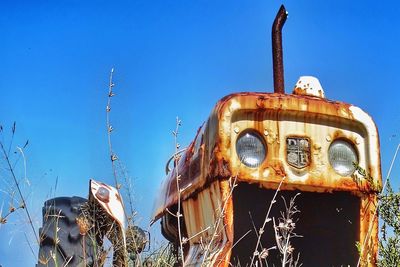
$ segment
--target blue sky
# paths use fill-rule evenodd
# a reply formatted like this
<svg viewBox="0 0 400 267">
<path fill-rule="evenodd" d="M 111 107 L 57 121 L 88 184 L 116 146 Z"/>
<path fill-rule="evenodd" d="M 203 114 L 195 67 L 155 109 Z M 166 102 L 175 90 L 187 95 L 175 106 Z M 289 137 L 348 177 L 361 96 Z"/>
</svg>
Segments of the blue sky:
<svg viewBox="0 0 400 267">
<path fill-rule="evenodd" d="M 31 211 L 39 225 L 41 218 L 41 204 L 49 196 L 87 196 L 90 177 L 112 184 L 113 180 L 108 151 L 105 112 L 109 71 L 114 66 L 116 96 L 112 99 L 111 121 L 114 128 L 113 147 L 134 180 L 135 200 L 142 227 L 147 227 L 153 200 L 164 173 L 165 162 L 174 150 L 173 131 L 177 115 L 183 120 L 180 141 L 183 145 L 188 144 L 219 98 L 232 92 L 245 91 L 273 92 L 270 28 L 281 1 L 248 1 L 7 1 L 1 1 L 0 31 L 1 35 L 0 56 L 0 123 L 5 129 L 1 140 L 8 145 L 12 123 L 17 121 L 17 130 L 13 148 L 29 139 L 29 145 L 26 150 L 27 174 L 32 186 L 24 185 Z M 328 98 L 354 104 L 365 110 L 374 118 L 380 133 L 382 157 L 382 172 L 385 176 L 400 135 L 399 84 L 400 3 L 396 1 L 337 1 L 283 1 L 290 15 L 285 25 L 283 37 L 286 91 L 290 92 L 300 75 L 312 75 L 318 77 Z M 0 263 L 3 267 L 14 266 L 32 266 L 35 261 L 22 233 L 29 230 L 22 213 L 11 216 L 9 223 L 0 227 Z M 9 199 L 10 179 L 1 163 L 0 204 L 7 210 Z M 392 177 L 395 189 L 400 187 L 398 162 Z M 22 165 L 17 164 L 19 178 L 23 175 Z M 55 181 L 58 176 L 58 185 L 54 194 Z"/>
</svg>

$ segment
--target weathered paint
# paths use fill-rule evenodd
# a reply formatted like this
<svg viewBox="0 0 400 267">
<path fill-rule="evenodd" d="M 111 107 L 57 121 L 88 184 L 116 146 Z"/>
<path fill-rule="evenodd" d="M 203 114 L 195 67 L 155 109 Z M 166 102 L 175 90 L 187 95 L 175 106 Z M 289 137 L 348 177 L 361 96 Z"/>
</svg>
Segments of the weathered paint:
<svg viewBox="0 0 400 267">
<path fill-rule="evenodd" d="M 104 183 L 96 181 L 92 179 L 90 181 L 89 199 L 96 201 L 106 212 L 112 220 L 117 222 L 121 230 L 121 234 L 123 238 L 123 241 L 126 248 L 126 234 L 127 222 L 124 210 L 122 199 L 117 189 Z M 103 189 L 108 190 L 108 197 L 103 199 L 101 192 L 105 190 Z"/>
<path fill-rule="evenodd" d="M 381 177 L 378 133 L 373 120 L 362 110 L 354 106 L 340 102 L 331 101 L 318 97 L 302 95 L 289 95 L 270 93 L 240 93 L 227 96 L 219 101 L 205 124 L 199 131 L 195 139 L 180 160 L 177 167 L 180 175 L 180 188 L 185 188 L 179 194 L 176 189 L 176 182 L 173 171 L 168 175 L 155 206 L 153 218 L 155 220 L 161 217 L 168 207 L 175 205 L 180 197 L 185 211 L 185 222 L 191 234 L 202 230 L 197 221 L 202 222 L 202 227 L 206 227 L 206 223 L 213 223 L 212 214 L 218 213 L 219 206 L 209 206 L 201 195 L 214 195 L 209 199 L 219 199 L 220 203 L 225 201 L 232 203 L 231 197 L 222 198 L 214 194 L 216 183 L 226 191 L 227 180 L 231 177 L 236 177 L 238 182 L 256 183 L 267 189 L 276 189 L 280 181 L 285 177 L 282 187 L 283 190 L 297 190 L 315 192 L 347 191 L 361 198 L 360 225 L 360 242 L 364 240 L 371 223 L 374 230 L 371 236 L 369 258 L 371 258 L 369 266 L 375 266 L 377 246 L 377 220 L 372 220 L 370 213 L 376 205 L 376 190 L 381 184 Z M 328 148 L 334 139 L 344 139 L 352 143 L 358 152 L 359 166 L 367 171 L 376 186 L 372 186 L 362 177 L 343 177 L 337 174 L 330 165 L 328 158 Z M 268 149 L 266 158 L 259 168 L 250 168 L 243 165 L 236 154 L 236 140 L 240 133 L 250 129 L 256 131 L 263 137 Z M 310 140 L 310 164 L 301 169 L 288 165 L 286 158 L 286 137 L 302 137 Z M 228 207 L 223 213 L 226 228 L 224 232 L 228 241 L 221 242 L 222 246 L 215 249 L 215 254 L 222 266 L 228 266 L 226 259 L 230 254 L 231 243 L 233 239 L 232 226 L 232 208 Z M 197 246 L 192 242 L 187 260 L 199 254 Z M 195 216 L 205 216 L 207 213 L 208 219 L 200 217 L 194 220 Z"/>
<path fill-rule="evenodd" d="M 300 95 L 317 96 L 315 97 L 325 98 L 325 95 L 321 85 L 318 79 L 314 77 L 310 76 L 301 76 L 297 82 L 293 90 L 293 94 Z"/>
<path fill-rule="evenodd" d="M 329 164 L 327 152 L 330 144 L 335 139 L 342 138 L 352 142 L 357 149 L 359 156 L 359 165 L 370 173 L 377 185 L 381 184 L 379 148 L 378 134 L 375 125 L 370 117 L 360 109 L 351 105 L 308 96 L 286 95 L 262 93 L 240 93 L 227 96 L 218 102 L 207 122 L 203 127 L 195 139 L 202 138 L 201 145 L 193 158 L 194 147 L 193 142 L 182 157 L 178 165 L 181 182 L 180 188 L 186 189 L 181 194 L 182 199 L 186 199 L 196 192 L 201 191 L 206 184 L 218 178 L 226 178 L 238 174 L 238 181 L 258 182 L 268 188 L 272 188 L 285 176 L 284 188 L 323 192 L 337 190 L 360 192 L 367 192 L 371 190 L 368 183 L 356 183 L 352 177 L 342 177 L 335 172 Z M 268 147 L 267 158 L 259 168 L 252 169 L 242 165 L 236 154 L 235 145 L 236 139 L 243 130 L 253 129 L 259 132 L 264 137 Z M 287 136 L 301 136 L 309 138 L 311 142 L 311 163 L 309 167 L 300 170 L 292 167 L 286 162 L 286 140 Z M 155 205 L 154 219 L 159 218 L 166 208 L 177 202 L 178 195 L 176 191 L 174 172 L 170 172 L 163 184 L 159 198 Z M 201 172 L 191 170 L 200 168 Z"/>
<path fill-rule="evenodd" d="M 284 86 L 284 74 L 283 59 L 282 36 L 282 29 L 288 16 L 288 13 L 282 4 L 277 14 L 273 23 L 271 32 L 272 36 L 272 46 L 273 54 L 272 52 L 273 62 L 273 68 L 274 88 L 275 93 L 285 93 Z"/>
<path fill-rule="evenodd" d="M 232 217 L 232 200 L 230 196 L 230 186 L 223 182 L 215 181 L 205 190 L 198 193 L 195 198 L 191 198 L 183 202 L 183 212 L 185 216 L 185 221 L 190 245 L 185 262 L 186 266 L 199 266 L 203 261 L 207 263 L 207 266 L 217 266 L 220 261 L 229 262 L 229 249 L 232 245 L 233 238 L 232 229 L 232 222 L 227 218 Z M 200 229 L 202 234 L 198 235 Z M 208 248 L 206 246 L 210 244 Z"/>
</svg>

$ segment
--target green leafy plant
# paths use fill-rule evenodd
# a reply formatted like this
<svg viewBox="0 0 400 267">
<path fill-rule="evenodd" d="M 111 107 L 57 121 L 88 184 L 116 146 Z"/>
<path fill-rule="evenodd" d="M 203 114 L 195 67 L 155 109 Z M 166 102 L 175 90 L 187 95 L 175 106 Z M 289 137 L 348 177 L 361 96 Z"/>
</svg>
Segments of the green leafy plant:
<svg viewBox="0 0 400 267">
<path fill-rule="evenodd" d="M 394 192 L 389 182 L 386 188 L 386 193 L 380 196 L 380 202 L 379 211 L 380 217 L 383 221 L 381 229 L 381 234 L 382 236 L 379 242 L 379 251 L 378 266 L 387 267 L 400 266 L 400 192 Z"/>
</svg>

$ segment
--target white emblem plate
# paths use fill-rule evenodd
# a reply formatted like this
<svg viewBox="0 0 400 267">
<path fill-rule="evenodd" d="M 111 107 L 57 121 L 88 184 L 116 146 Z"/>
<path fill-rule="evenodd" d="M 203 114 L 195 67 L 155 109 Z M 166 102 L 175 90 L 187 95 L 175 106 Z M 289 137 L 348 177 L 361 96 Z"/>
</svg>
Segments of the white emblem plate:
<svg viewBox="0 0 400 267">
<path fill-rule="evenodd" d="M 308 138 L 300 137 L 288 137 L 286 142 L 287 148 L 286 147 L 287 156 L 287 160 L 288 164 L 296 168 L 300 169 L 306 167 L 310 164 L 310 142 Z"/>
</svg>

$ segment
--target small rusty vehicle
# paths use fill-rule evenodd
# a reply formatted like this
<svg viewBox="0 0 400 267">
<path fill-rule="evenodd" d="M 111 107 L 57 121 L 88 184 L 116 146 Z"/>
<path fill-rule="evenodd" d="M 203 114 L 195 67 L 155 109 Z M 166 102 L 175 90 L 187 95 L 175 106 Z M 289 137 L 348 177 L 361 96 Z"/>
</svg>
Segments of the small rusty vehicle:
<svg viewBox="0 0 400 267">
<path fill-rule="evenodd" d="M 58 197 L 45 201 L 43 209 L 43 225 L 39 230 L 41 239 L 37 267 L 75 266 L 79 267 L 94 266 L 103 266 L 106 262 L 106 256 L 111 253 L 102 246 L 106 237 L 111 244 L 113 260 L 111 265 L 120 267 L 131 266 L 135 261 L 135 256 L 144 249 L 149 240 L 144 231 L 128 222 L 126 213 L 120 192 L 116 188 L 94 180 L 89 181 L 89 198 L 73 197 Z"/>
<path fill-rule="evenodd" d="M 265 220 L 270 206 L 269 219 L 278 217 L 285 207 L 280 195 L 287 199 L 299 194 L 295 201 L 298 211 L 295 231 L 300 237 L 292 240 L 294 253 L 300 253 L 300 262 L 307 266 L 376 266 L 378 242 L 378 221 L 375 215 L 377 196 L 381 186 L 380 153 L 378 133 L 374 122 L 368 114 L 356 106 L 326 99 L 319 81 L 312 77 L 300 77 L 291 95 L 284 92 L 281 32 L 287 13 L 282 5 L 275 19 L 272 29 L 274 80 L 274 93 L 256 93 L 248 92 L 231 94 L 219 100 L 207 120 L 199 129 L 194 139 L 183 153 L 174 155 L 174 168 L 167 174 L 155 203 L 153 221 L 161 220 L 162 234 L 178 247 L 183 244 L 183 266 L 242 266 L 248 266 L 254 254 L 260 256 L 263 248 L 274 248 L 276 239 L 272 222 L 267 223 L 261 239 L 260 246 L 256 246 L 259 230 Z M 270 266 L 281 264 L 278 251 L 271 249 L 265 257 Z M 356 243 L 361 247 L 361 255 L 357 248 Z M 275 203 L 270 204 L 276 193 Z"/>
</svg>

